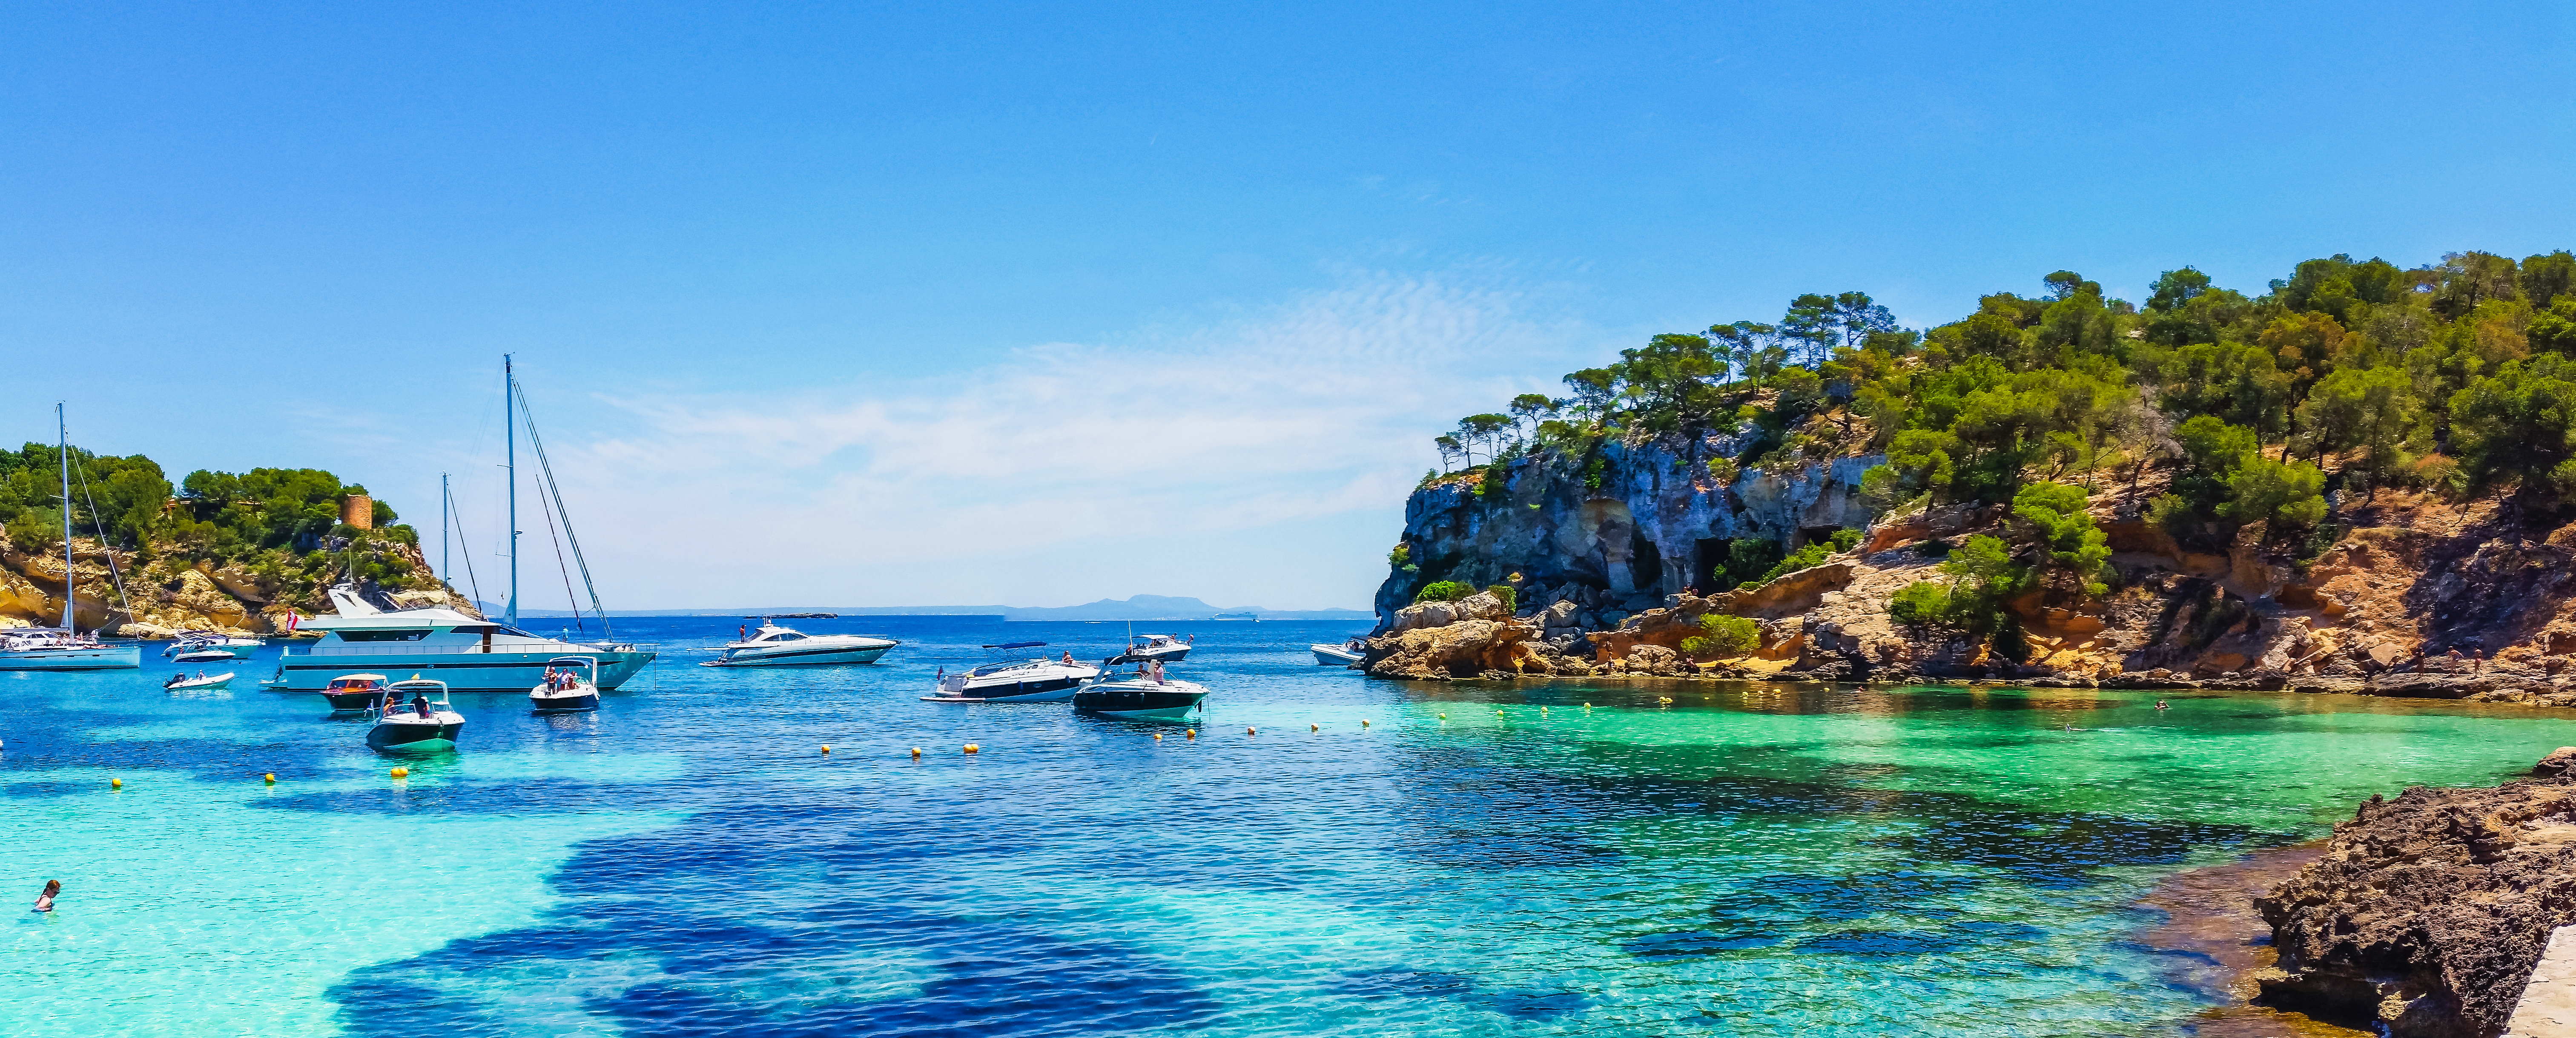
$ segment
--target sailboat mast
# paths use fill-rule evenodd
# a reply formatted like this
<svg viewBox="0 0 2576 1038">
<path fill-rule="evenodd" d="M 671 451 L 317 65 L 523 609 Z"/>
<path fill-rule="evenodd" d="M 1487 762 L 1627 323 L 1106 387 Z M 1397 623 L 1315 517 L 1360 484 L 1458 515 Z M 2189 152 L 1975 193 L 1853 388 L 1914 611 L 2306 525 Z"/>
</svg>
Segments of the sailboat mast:
<svg viewBox="0 0 2576 1038">
<path fill-rule="evenodd" d="M 515 434 L 515 382 L 512 355 L 505 355 L 505 418 L 506 466 L 509 481 L 508 502 L 508 548 L 510 563 L 509 595 L 504 614 L 505 623 L 515 627 L 518 623 L 519 586 L 518 548 L 519 532 L 516 527 Z"/>
<path fill-rule="evenodd" d="M 449 551 L 450 540 L 449 517 L 451 502 L 448 474 L 442 471 L 442 558 L 438 576 L 443 584 L 449 573 L 450 566 Z"/>
<path fill-rule="evenodd" d="M 63 526 L 65 573 L 65 599 L 62 626 L 69 632 L 76 633 L 74 607 L 76 581 L 73 565 L 70 483 L 67 431 L 63 403 L 58 402 L 58 441 L 61 466 L 62 489 L 61 494 Z"/>
</svg>

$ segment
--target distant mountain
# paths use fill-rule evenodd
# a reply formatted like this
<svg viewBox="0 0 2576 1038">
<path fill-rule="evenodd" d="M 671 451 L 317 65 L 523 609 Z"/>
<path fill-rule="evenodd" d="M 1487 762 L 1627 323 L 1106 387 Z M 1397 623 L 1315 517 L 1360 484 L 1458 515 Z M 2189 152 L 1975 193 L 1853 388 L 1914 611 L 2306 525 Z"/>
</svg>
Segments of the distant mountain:
<svg viewBox="0 0 2576 1038">
<path fill-rule="evenodd" d="M 1081 605 L 1062 607 L 1023 607 L 1003 605 L 863 607 L 783 606 L 717 610 L 673 610 L 611 611 L 611 616 L 671 615 L 748 616 L 791 613 L 827 612 L 847 616 L 996 616 L 1013 621 L 1208 620 L 1220 614 L 1248 614 L 1269 620 L 1355 620 L 1375 618 L 1371 611 L 1339 608 L 1318 610 L 1273 610 L 1257 606 L 1217 607 L 1194 597 L 1137 595 L 1125 600 L 1103 599 Z M 522 617 L 570 617 L 567 611 L 522 609 Z M 487 614 L 497 615 L 501 608 L 498 604 L 481 603 Z"/>
</svg>

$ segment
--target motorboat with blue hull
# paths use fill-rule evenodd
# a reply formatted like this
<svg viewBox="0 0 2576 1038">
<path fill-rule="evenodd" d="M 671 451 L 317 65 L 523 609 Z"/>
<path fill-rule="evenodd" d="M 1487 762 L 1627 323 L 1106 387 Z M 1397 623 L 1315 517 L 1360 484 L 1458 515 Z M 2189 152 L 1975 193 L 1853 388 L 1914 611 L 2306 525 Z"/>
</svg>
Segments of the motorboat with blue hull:
<svg viewBox="0 0 2576 1038">
<path fill-rule="evenodd" d="M 702 666 L 803 666 L 872 663 L 900 642 L 892 639 L 858 635 L 810 635 L 785 627 L 764 623 L 760 628 L 738 641 L 721 646 L 719 659 L 705 662 Z"/>
<path fill-rule="evenodd" d="M 597 659 L 597 688 L 613 691 L 653 661 L 657 654 L 628 643 L 586 644 L 535 635 L 507 625 L 441 607 L 385 611 L 366 604 L 344 586 L 330 592 L 339 614 L 299 622 L 300 629 L 324 631 L 324 636 L 309 647 L 284 646 L 273 678 L 261 684 L 274 691 L 323 691 L 332 678 L 359 670 L 410 673 L 444 682 L 456 692 L 524 692 L 543 683 L 544 674 L 554 660 L 575 655 Z"/>
<path fill-rule="evenodd" d="M 1100 676 L 1100 669 L 1072 661 L 1069 654 L 1058 660 L 1040 658 L 1017 662 L 994 662 L 953 674 L 942 671 L 936 695 L 921 697 L 924 701 L 962 703 L 1007 702 L 1063 702 L 1071 699 L 1082 684 Z M 1043 647 L 1046 643 L 1033 641 L 984 646 L 996 650 Z"/>
<path fill-rule="evenodd" d="M 549 662 L 546 680 L 530 690 L 529 696 L 533 710 L 540 713 L 561 713 L 597 710 L 600 694 L 596 683 L 597 660 L 586 657 L 561 657 Z"/>
<path fill-rule="evenodd" d="M 366 741 L 370 747 L 379 751 L 432 752 L 454 749 L 465 720 L 449 705 L 447 684 L 433 680 L 406 680 L 387 687 Z"/>
</svg>

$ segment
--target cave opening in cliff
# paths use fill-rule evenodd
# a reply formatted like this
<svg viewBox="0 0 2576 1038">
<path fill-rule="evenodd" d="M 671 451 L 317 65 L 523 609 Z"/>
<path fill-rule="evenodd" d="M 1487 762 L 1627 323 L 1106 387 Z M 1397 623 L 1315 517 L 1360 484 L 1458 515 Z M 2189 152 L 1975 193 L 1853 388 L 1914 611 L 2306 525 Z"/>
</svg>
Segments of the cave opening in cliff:
<svg viewBox="0 0 2576 1038">
<path fill-rule="evenodd" d="M 1657 546 L 1641 532 L 1632 530 L 1629 563 L 1631 570 L 1631 586 L 1641 592 L 1662 594 L 1663 561 Z"/>
<path fill-rule="evenodd" d="M 1724 538 L 1705 538 L 1694 541 L 1690 566 L 1690 585 L 1704 593 L 1713 593 L 1718 588 L 1728 556 L 1730 541 Z"/>
</svg>

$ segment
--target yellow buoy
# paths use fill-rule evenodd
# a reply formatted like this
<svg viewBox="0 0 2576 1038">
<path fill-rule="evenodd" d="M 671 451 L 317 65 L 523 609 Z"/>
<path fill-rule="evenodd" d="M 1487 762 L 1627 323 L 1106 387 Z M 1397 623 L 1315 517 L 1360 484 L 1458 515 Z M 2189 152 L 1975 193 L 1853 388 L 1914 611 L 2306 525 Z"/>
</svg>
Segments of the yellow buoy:
<svg viewBox="0 0 2576 1038">
<path fill-rule="evenodd" d="M 1247 727 L 1247 735 L 1257 735 L 1257 728 Z"/>
<path fill-rule="evenodd" d="M 264 780 L 266 784 L 274 784 L 276 779 L 273 773 L 264 773 Z"/>
<path fill-rule="evenodd" d="M 827 744 L 820 747 L 822 755 L 829 755 L 831 749 Z"/>
<path fill-rule="evenodd" d="M 397 779 L 407 778 L 409 772 L 406 767 L 396 767 L 391 769 L 390 773 L 390 777 Z"/>
<path fill-rule="evenodd" d="M 1586 709 L 1591 709 L 1593 705 L 1587 702 L 1582 705 Z"/>
<path fill-rule="evenodd" d="M 1153 738 L 1157 741 L 1162 741 L 1164 737 L 1162 733 L 1158 732 L 1153 734 Z"/>
<path fill-rule="evenodd" d="M 122 785 L 121 778 L 111 778 L 111 788 L 121 788 Z"/>
<path fill-rule="evenodd" d="M 1319 725 L 1314 723 L 1310 723 L 1310 731 L 1319 731 Z"/>
<path fill-rule="evenodd" d="M 921 748 L 917 747 L 912 747 L 910 751 L 910 756 L 916 759 L 920 758 L 922 754 Z"/>
<path fill-rule="evenodd" d="M 963 753 L 968 754 L 974 754 L 979 752 L 980 748 L 978 744 L 971 743 L 963 745 Z"/>
<path fill-rule="evenodd" d="M 1370 726 L 1371 722 L 1367 719 L 1363 719 L 1362 724 L 1364 729 Z"/>
<path fill-rule="evenodd" d="M 1444 713 L 1440 713 L 1436 716 L 1440 719 L 1445 720 L 1447 715 Z"/>
<path fill-rule="evenodd" d="M 1194 740 L 1195 736 L 1195 729 L 1189 729 L 1185 731 L 1185 737 Z"/>
</svg>

